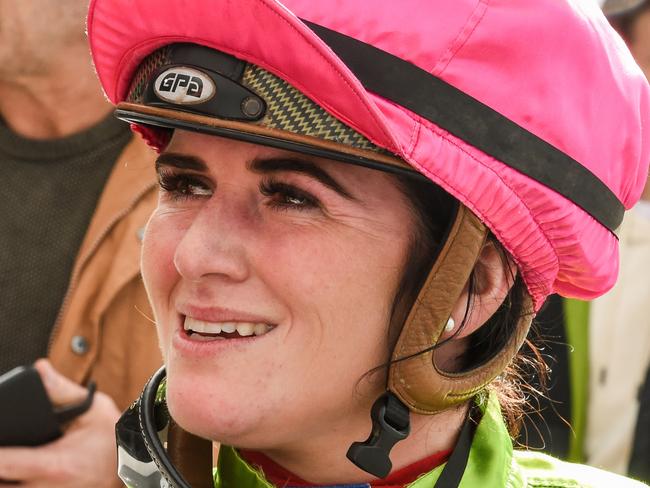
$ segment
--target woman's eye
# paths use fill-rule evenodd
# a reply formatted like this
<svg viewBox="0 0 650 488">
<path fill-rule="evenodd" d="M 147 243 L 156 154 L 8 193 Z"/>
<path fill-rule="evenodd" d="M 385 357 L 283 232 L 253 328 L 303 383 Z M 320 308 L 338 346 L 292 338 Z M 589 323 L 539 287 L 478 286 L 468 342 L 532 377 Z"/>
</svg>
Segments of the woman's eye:
<svg viewBox="0 0 650 488">
<path fill-rule="evenodd" d="M 161 189 L 172 198 L 177 200 L 193 198 L 202 198 L 209 197 L 213 194 L 211 188 L 199 178 L 192 175 L 184 174 L 173 174 L 159 173 L 159 184 Z"/>
<path fill-rule="evenodd" d="M 316 208 L 320 206 L 318 200 L 308 193 L 292 185 L 287 184 L 274 181 L 267 181 L 260 184 L 260 191 L 264 196 L 269 198 L 269 205 L 274 208 L 304 210 Z"/>
</svg>

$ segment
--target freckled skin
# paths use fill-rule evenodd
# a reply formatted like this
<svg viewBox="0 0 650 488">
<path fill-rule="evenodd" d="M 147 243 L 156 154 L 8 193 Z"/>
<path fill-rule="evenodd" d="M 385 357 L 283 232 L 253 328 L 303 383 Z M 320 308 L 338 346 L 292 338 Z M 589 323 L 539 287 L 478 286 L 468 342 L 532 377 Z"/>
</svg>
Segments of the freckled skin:
<svg viewBox="0 0 650 488">
<path fill-rule="evenodd" d="M 173 417 L 188 430 L 228 444 L 264 450 L 277 459 L 291 457 L 286 453 L 304 450 L 306 444 L 337 444 L 342 460 L 349 443 L 368 436 L 370 406 L 384 388 L 383 374 L 360 382 L 365 373 L 387 360 L 387 329 L 391 306 L 407 255 L 409 236 L 414 226 L 411 208 L 389 174 L 326 160 L 299 156 L 315 163 L 348 190 L 355 200 L 348 199 L 309 176 L 282 170 L 272 177 L 317 197 L 319 208 L 272 208 L 258 186 L 266 178 L 246 166 L 252 159 L 295 155 L 285 151 L 177 130 L 167 152 L 197 156 L 207 164 L 207 170 L 198 173 L 210 189 L 209 196 L 175 201 L 162 191 L 158 208 L 149 222 L 143 246 L 143 276 L 153 306 L 168 373 L 168 402 Z M 220 350 L 215 356 L 194 358 L 179 354 L 172 341 L 181 324 L 176 305 L 187 302 L 251 313 L 277 325 L 271 333 L 245 345 Z"/>
</svg>

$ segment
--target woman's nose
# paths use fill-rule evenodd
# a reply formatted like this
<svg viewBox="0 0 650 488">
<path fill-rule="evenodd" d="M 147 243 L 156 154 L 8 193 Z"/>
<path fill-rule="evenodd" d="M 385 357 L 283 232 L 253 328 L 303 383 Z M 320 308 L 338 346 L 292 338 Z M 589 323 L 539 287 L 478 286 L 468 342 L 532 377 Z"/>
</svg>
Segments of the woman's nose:
<svg viewBox="0 0 650 488">
<path fill-rule="evenodd" d="M 236 282 L 245 280 L 249 273 L 249 266 L 246 247 L 249 243 L 244 238 L 247 217 L 245 211 L 220 199 L 222 201 L 210 202 L 202 207 L 197 213 L 178 244 L 174 254 L 174 264 L 177 271 L 183 278 L 195 282 L 211 277 L 218 277 Z"/>
</svg>

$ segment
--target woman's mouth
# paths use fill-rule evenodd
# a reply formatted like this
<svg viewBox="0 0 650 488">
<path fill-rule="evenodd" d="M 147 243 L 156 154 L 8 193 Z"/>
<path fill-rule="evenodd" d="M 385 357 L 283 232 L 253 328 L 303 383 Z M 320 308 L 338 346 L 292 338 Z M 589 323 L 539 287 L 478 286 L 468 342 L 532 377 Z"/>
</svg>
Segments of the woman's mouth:
<svg viewBox="0 0 650 488">
<path fill-rule="evenodd" d="M 253 336 L 261 336 L 267 333 L 275 327 L 272 324 L 248 322 L 211 322 L 199 320 L 185 315 L 183 326 L 185 333 L 190 340 L 199 341 L 227 340 Z"/>
</svg>

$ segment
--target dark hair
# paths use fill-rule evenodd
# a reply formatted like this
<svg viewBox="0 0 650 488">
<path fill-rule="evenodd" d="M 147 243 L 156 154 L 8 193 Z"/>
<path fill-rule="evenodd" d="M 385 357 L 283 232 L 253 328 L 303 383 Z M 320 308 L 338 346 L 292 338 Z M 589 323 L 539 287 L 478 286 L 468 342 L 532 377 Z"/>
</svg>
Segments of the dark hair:
<svg viewBox="0 0 650 488">
<path fill-rule="evenodd" d="M 416 216 L 416 228 L 412 236 L 408 260 L 394 300 L 389 330 L 389 347 L 391 352 L 409 312 L 439 252 L 458 203 L 453 197 L 434 184 L 406 177 L 398 177 L 400 188 L 410 203 Z M 520 276 L 516 274 L 509 277 L 512 285 L 503 303 L 488 321 L 468 338 L 468 346 L 459 361 L 464 370 L 485 362 L 503 347 L 514 331 L 521 316 L 532 312 L 524 309 L 527 290 Z M 512 437 L 517 436 L 527 405 L 526 393 L 531 390 L 523 372 L 535 371 L 543 388 L 545 382 L 546 368 L 539 352 L 531 341 L 526 342 L 527 355 L 518 354 L 504 372 L 487 387 L 494 391 L 500 402 L 502 411 Z M 472 297 L 476 295 L 476 283 L 482 281 L 483 269 L 478 265 L 470 275 L 467 311 L 471 308 Z M 510 269 L 507 252 L 491 233 L 488 239 L 499 252 L 505 269 Z M 465 317 L 458 330 L 462 329 L 467 317 Z"/>
</svg>

